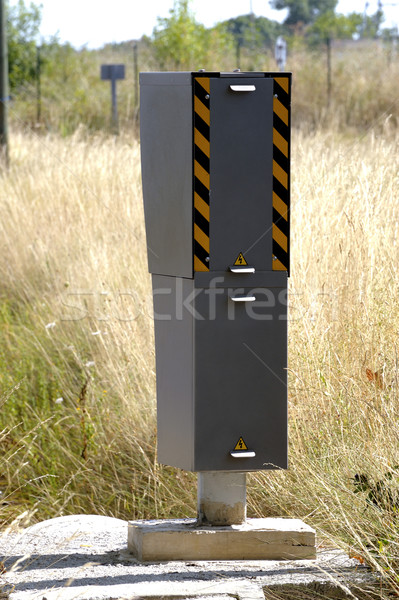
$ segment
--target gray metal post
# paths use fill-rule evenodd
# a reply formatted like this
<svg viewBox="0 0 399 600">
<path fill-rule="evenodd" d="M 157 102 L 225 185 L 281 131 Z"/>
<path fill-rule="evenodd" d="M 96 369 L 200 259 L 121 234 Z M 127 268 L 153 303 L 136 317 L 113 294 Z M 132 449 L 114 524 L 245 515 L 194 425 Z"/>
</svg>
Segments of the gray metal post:
<svg viewBox="0 0 399 600">
<path fill-rule="evenodd" d="M 118 130 L 118 115 L 117 106 L 116 85 L 116 79 L 113 72 L 113 75 L 111 79 L 111 85 L 112 107 L 112 126 L 114 131 L 117 132 Z"/>
<path fill-rule="evenodd" d="M 246 473 L 242 473 L 222 471 L 198 472 L 198 517 L 197 515 L 198 524 L 208 524 L 218 526 L 240 524 L 244 523 L 246 519 Z"/>
</svg>

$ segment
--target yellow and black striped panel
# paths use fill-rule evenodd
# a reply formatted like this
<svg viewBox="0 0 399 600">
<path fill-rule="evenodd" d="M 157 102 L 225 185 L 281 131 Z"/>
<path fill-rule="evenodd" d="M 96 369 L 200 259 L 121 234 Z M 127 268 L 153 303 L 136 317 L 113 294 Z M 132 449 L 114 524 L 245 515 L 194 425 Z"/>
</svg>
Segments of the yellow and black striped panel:
<svg viewBox="0 0 399 600">
<path fill-rule="evenodd" d="M 273 76 L 274 82 L 273 115 L 273 226 L 273 270 L 289 272 L 289 225 L 290 183 L 289 179 L 290 171 L 290 75 Z"/>
<path fill-rule="evenodd" d="M 210 89 L 210 77 L 199 77 L 194 79 L 194 271 L 209 271 L 209 209 L 210 173 L 210 103 L 209 99 Z"/>
</svg>

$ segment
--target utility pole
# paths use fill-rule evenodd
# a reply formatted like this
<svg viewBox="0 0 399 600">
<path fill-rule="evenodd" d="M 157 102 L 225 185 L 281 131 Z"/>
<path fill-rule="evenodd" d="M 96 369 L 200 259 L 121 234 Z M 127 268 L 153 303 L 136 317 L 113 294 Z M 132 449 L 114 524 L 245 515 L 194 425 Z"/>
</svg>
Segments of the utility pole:
<svg viewBox="0 0 399 600">
<path fill-rule="evenodd" d="M 4 0 L 0 0 L 0 146 L 1 160 L 5 166 L 8 166 L 9 159 L 8 146 L 8 110 L 9 94 L 8 71 L 8 50 L 6 32 L 6 17 L 5 4 Z"/>
</svg>

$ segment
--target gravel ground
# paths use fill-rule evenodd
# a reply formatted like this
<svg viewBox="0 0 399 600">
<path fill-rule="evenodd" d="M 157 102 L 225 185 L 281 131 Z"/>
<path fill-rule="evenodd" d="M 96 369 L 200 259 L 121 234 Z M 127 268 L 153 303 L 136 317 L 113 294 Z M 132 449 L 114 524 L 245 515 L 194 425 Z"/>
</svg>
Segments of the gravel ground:
<svg viewBox="0 0 399 600">
<path fill-rule="evenodd" d="M 127 522 L 113 518 L 91 515 L 76 515 L 56 518 L 36 524 L 17 533 L 7 533 L 0 538 L 0 553 L 5 569 L 1 576 L 0 597 L 12 600 L 70 600 L 74 599 L 95 600 L 146 598 L 191 598 L 211 600 L 215 599 L 238 598 L 242 600 L 258 600 L 276 596 L 288 598 L 313 598 L 320 593 L 330 598 L 348 598 L 349 588 L 358 597 L 362 596 L 358 591 L 373 588 L 376 580 L 367 568 L 338 551 L 319 551 L 317 561 L 238 561 L 139 563 L 127 551 Z"/>
</svg>

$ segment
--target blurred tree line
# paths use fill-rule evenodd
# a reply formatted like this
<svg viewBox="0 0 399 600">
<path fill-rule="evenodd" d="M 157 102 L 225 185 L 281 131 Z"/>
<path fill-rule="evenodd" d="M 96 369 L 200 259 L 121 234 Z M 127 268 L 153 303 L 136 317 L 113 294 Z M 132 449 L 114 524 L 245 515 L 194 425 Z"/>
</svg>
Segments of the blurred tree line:
<svg viewBox="0 0 399 600">
<path fill-rule="evenodd" d="M 387 36 L 390 32 L 381 30 L 383 14 L 380 4 L 376 13 L 370 16 L 354 13 L 343 15 L 335 12 L 338 0 L 270 0 L 273 9 L 288 11 L 283 24 L 252 14 L 242 15 L 220 23 L 211 28 L 207 28 L 196 20 L 189 0 L 176 0 L 167 18 L 159 18 L 151 37 L 144 36 L 141 41 L 152 52 L 159 69 L 187 69 L 216 62 L 227 53 L 235 52 L 238 63 L 243 50 L 253 54 L 271 52 L 278 36 L 284 35 L 290 45 L 299 41 L 308 46 L 314 47 L 332 39 L 375 38 L 383 34 Z M 8 32 L 10 87 L 13 92 L 35 79 L 39 65 L 55 75 L 57 63 L 62 78 L 68 78 L 77 65 L 73 64 L 69 69 L 61 65 L 74 63 L 73 56 L 76 51 L 68 44 L 60 44 L 56 36 L 49 40 L 40 40 L 41 7 L 32 2 L 28 3 L 22 0 L 11 6 L 6 0 L 8 12 Z M 37 50 L 40 45 L 40 58 Z"/>
<path fill-rule="evenodd" d="M 161 68 L 186 68 L 191 69 L 193 65 L 206 64 L 208 55 L 215 56 L 235 48 L 238 63 L 244 50 L 253 54 L 272 51 L 278 35 L 284 35 L 291 45 L 300 42 L 305 46 L 311 48 L 327 43 L 334 39 L 347 39 L 376 38 L 382 34 L 386 37 L 396 32 L 382 31 L 383 14 L 380 2 L 376 13 L 370 16 L 354 12 L 347 15 L 335 13 L 338 0 L 269 0 L 273 9 L 288 11 L 283 24 L 263 17 L 258 17 L 253 14 L 242 15 L 217 24 L 214 28 L 207 29 L 195 20 L 195 16 L 190 7 L 190 0 L 176 0 L 168 18 L 159 19 L 151 38 L 145 38 L 146 43 L 152 46 Z"/>
<path fill-rule="evenodd" d="M 317 63 L 319 84 L 312 83 L 312 90 L 320 88 L 319 103 L 329 104 L 331 94 L 331 49 L 333 40 L 397 39 L 397 31 L 382 29 L 383 15 L 380 3 L 377 11 L 371 15 L 356 13 L 345 15 L 336 13 L 337 0 L 269 0 L 271 7 L 286 12 L 282 23 L 249 13 L 232 18 L 208 28 L 198 22 L 192 9 L 191 0 L 175 0 L 167 18 L 158 18 L 151 36 L 116 44 L 106 44 L 99 50 L 77 49 L 66 43 L 61 43 L 57 35 L 43 40 L 40 35 L 41 7 L 30 0 L 19 0 L 11 5 L 9 0 L 5 0 L 7 11 L 10 85 L 13 113 L 21 121 L 70 134 L 83 122 L 89 129 L 106 129 L 109 118 L 110 89 L 99 77 L 101 63 L 126 63 L 126 81 L 118 86 L 119 115 L 121 127 L 137 122 L 138 101 L 137 86 L 129 84 L 137 80 L 136 64 L 138 55 L 139 70 L 231 70 L 237 67 L 247 70 L 277 70 L 274 54 L 276 39 L 281 35 L 285 37 L 288 47 L 288 69 L 297 69 L 304 81 L 309 79 L 309 60 L 312 65 L 312 74 Z M 302 59 L 303 67 L 293 58 L 301 53 L 309 58 Z M 325 99 L 326 63 L 323 55 L 327 56 L 327 103 Z"/>
</svg>

